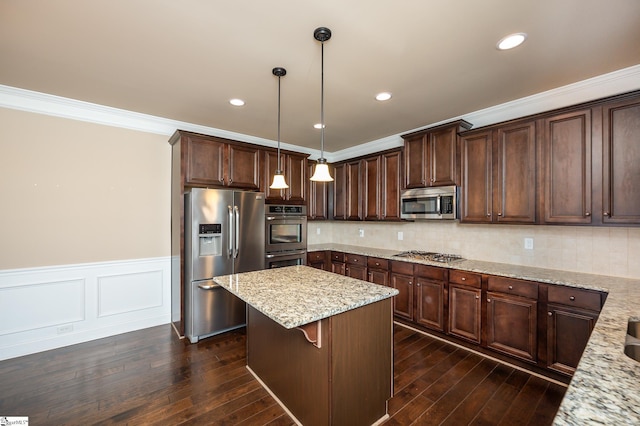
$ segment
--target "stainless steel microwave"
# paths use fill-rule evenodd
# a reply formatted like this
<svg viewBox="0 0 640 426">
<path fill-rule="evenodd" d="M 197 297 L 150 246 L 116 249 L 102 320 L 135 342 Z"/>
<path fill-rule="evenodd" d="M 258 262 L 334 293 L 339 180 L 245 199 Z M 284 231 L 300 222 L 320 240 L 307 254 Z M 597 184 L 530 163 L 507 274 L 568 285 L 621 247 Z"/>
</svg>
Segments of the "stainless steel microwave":
<svg viewBox="0 0 640 426">
<path fill-rule="evenodd" d="M 438 220 L 449 219 L 457 219 L 457 186 L 443 186 L 441 187 L 419 188 L 404 190 L 401 194 L 401 218 L 414 220 L 425 219 L 434 219 Z"/>
</svg>

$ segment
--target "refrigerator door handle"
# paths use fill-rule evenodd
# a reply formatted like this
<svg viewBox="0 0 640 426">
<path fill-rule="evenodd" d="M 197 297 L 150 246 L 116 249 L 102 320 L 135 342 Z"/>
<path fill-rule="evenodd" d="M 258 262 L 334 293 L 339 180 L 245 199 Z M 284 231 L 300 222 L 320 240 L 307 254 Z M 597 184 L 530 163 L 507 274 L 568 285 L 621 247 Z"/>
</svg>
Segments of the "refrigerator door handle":
<svg viewBox="0 0 640 426">
<path fill-rule="evenodd" d="M 230 259 L 233 253 L 233 238 L 234 232 L 233 219 L 233 215 L 232 206 L 228 205 L 228 221 L 229 225 L 228 244 L 228 248 L 227 257 Z"/>
<path fill-rule="evenodd" d="M 234 256 L 232 257 L 236 258 L 238 257 L 239 249 L 239 237 L 240 219 L 239 210 L 237 206 L 234 206 L 235 222 L 235 233 Z"/>
</svg>

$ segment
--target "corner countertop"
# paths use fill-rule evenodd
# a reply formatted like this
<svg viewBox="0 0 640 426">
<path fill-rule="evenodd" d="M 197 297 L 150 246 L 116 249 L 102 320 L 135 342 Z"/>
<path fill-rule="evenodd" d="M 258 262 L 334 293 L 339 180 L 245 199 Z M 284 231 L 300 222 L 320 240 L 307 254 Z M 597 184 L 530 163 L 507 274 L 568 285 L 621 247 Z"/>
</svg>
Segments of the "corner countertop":
<svg viewBox="0 0 640 426">
<path fill-rule="evenodd" d="M 333 250 L 349 253 L 417 263 L 475 272 L 603 291 L 608 293 L 607 298 L 576 371 L 571 381 L 554 421 L 556 425 L 625 424 L 640 425 L 640 363 L 629 358 L 623 353 L 628 320 L 640 317 L 640 279 L 633 279 L 497 263 L 469 260 L 447 263 L 432 262 L 393 257 L 398 251 L 355 246 L 330 244 L 308 246 L 309 251 Z"/>
<path fill-rule="evenodd" d="M 271 319 L 288 329 L 297 327 L 391 297 L 398 294 L 398 290 L 387 287 L 305 266 L 291 266 L 282 268 L 264 270 L 214 277 L 213 281 L 226 289 Z"/>
</svg>

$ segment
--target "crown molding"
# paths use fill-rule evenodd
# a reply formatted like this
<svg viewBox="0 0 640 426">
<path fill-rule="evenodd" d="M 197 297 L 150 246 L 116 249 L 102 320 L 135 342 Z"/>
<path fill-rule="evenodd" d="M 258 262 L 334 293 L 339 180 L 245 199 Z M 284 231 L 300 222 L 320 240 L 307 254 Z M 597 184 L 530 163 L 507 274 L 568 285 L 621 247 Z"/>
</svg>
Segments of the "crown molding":
<svg viewBox="0 0 640 426">
<path fill-rule="evenodd" d="M 417 128 L 335 152 L 325 152 L 325 157 L 330 163 L 401 146 L 403 141 L 400 135 L 432 127 L 459 119 L 463 119 L 479 127 L 601 98 L 640 89 L 640 64 L 609 73 L 484 109 L 471 112 Z M 271 147 L 277 147 L 276 141 L 210 127 L 130 111 L 62 97 L 4 85 L 0 85 L 0 107 L 25 111 L 145 132 L 170 136 L 178 129 L 201 133 Z M 281 148 L 309 154 L 311 159 L 316 159 L 321 155 L 319 150 L 282 143 Z"/>
</svg>

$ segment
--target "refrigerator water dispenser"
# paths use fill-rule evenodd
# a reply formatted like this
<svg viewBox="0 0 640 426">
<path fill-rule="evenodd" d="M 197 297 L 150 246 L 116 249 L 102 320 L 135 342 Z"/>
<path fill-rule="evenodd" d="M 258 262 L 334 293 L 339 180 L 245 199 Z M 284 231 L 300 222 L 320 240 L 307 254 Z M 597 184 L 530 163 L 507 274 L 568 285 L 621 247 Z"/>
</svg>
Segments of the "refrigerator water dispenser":
<svg viewBox="0 0 640 426">
<path fill-rule="evenodd" d="M 198 238 L 199 236 L 199 256 L 222 256 L 222 236 L 221 231 L 222 227 L 221 224 L 200 224 Z"/>
</svg>

